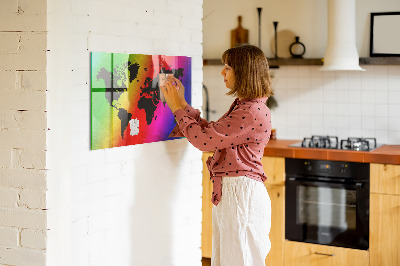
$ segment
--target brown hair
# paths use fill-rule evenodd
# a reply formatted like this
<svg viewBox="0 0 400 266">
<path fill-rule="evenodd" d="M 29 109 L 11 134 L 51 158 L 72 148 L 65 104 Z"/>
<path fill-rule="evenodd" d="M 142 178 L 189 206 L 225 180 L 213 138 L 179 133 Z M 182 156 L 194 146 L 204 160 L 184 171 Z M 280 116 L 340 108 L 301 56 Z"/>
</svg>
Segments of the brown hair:
<svg viewBox="0 0 400 266">
<path fill-rule="evenodd" d="M 234 88 L 229 91 L 226 95 L 233 95 L 240 98 L 250 98 L 252 99 L 262 97 L 268 97 L 273 95 L 269 70 L 268 62 L 262 50 L 255 46 L 251 45 L 241 45 L 234 48 L 230 48 L 224 52 L 221 59 L 223 63 L 228 65 L 234 70 L 235 80 Z"/>
</svg>

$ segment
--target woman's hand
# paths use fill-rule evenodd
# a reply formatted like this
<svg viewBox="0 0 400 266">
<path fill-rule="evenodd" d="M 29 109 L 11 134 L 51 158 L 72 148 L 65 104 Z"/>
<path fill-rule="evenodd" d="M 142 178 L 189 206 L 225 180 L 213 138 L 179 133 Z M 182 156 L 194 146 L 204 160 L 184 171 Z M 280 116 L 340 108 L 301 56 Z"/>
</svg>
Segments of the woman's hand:
<svg viewBox="0 0 400 266">
<path fill-rule="evenodd" d="M 167 104 L 173 113 L 177 110 L 179 109 L 183 109 L 186 107 L 187 103 L 185 99 L 184 94 L 185 89 L 180 80 L 170 76 L 169 75 L 164 85 L 161 89 L 164 95 Z"/>
</svg>

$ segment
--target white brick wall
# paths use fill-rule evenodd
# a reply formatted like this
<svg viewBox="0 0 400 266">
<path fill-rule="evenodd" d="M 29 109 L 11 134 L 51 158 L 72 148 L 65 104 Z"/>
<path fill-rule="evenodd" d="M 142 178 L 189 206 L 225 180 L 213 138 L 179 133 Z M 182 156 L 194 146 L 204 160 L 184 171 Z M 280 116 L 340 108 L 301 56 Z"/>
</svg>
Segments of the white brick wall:
<svg viewBox="0 0 400 266">
<path fill-rule="evenodd" d="M 32 230 L 25 229 L 21 231 L 21 246 L 24 247 L 34 249 L 42 249 L 42 250 L 46 249 L 46 231 Z"/>
<path fill-rule="evenodd" d="M 17 207 L 19 198 L 19 193 L 18 195 L 19 189 L 10 187 L 0 187 L 0 207 L 13 208 Z"/>
<path fill-rule="evenodd" d="M 47 4 L 45 0 L 35 2 L 7 0 L 1 2 L 0 46 L 0 174 L 0 265 L 200 265 L 201 179 L 201 153 L 189 145 L 185 139 L 98 151 L 89 151 L 90 116 L 89 51 L 96 51 L 178 55 L 192 56 L 192 105 L 201 107 L 202 61 L 202 1 L 165 0 L 155 1 L 52 1 Z"/>
<path fill-rule="evenodd" d="M 46 206 L 46 125 L 46 38 L 46 0 L 32 2 L 26 1 L 3 0 L 0 4 L 0 131 L 0 265 L 45 265 L 45 248 L 47 219 Z"/>
<path fill-rule="evenodd" d="M 48 118 L 47 151 L 48 185 L 47 202 L 48 214 L 47 264 L 60 266 L 81 265 L 127 265 L 201 265 L 200 237 L 201 231 L 201 153 L 189 145 L 186 139 L 93 151 L 90 150 L 90 52 L 108 52 L 180 55 L 192 57 L 192 97 L 195 108 L 201 106 L 202 66 L 202 0 L 154 0 L 150 1 L 128 0 L 74 0 L 66 1 L 57 0 L 48 2 L 48 54 L 47 78 L 48 96 L 47 101 Z"/>
<path fill-rule="evenodd" d="M 0 247 L 12 247 L 17 248 L 19 244 L 19 230 L 15 228 L 6 228 L 2 227 L 1 229 L 0 227 Z"/>
</svg>

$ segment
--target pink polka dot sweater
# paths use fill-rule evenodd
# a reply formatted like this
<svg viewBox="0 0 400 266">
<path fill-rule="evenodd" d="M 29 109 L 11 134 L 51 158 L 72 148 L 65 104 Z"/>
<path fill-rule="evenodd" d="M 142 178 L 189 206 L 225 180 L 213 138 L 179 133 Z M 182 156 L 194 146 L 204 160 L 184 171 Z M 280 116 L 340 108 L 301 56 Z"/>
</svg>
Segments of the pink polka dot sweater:
<svg viewBox="0 0 400 266">
<path fill-rule="evenodd" d="M 171 133 L 171 136 L 185 136 L 191 144 L 202 151 L 214 151 L 214 155 L 208 158 L 207 163 L 213 185 L 213 193 L 211 201 L 214 205 L 218 205 L 222 197 L 221 181 L 224 176 L 245 176 L 263 182 L 267 179 L 261 163 L 263 155 L 264 149 L 269 140 L 271 127 L 271 120 L 270 111 L 266 105 L 267 97 L 264 98 L 235 100 L 226 114 L 224 114 L 217 122 L 209 122 L 200 117 L 200 111 L 195 109 L 188 105 L 183 109 L 177 110 L 174 114 L 176 120 L 178 124 Z"/>
</svg>

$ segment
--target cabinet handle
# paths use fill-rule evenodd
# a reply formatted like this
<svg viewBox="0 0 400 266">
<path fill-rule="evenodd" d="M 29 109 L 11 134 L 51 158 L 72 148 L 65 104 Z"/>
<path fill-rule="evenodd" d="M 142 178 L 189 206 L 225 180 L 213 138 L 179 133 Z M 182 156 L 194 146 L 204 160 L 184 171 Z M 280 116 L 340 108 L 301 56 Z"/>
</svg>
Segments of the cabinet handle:
<svg viewBox="0 0 400 266">
<path fill-rule="evenodd" d="M 331 256 L 332 256 L 332 257 L 336 255 L 334 254 L 330 254 L 324 253 L 314 252 L 314 254 L 318 255 Z"/>
</svg>

